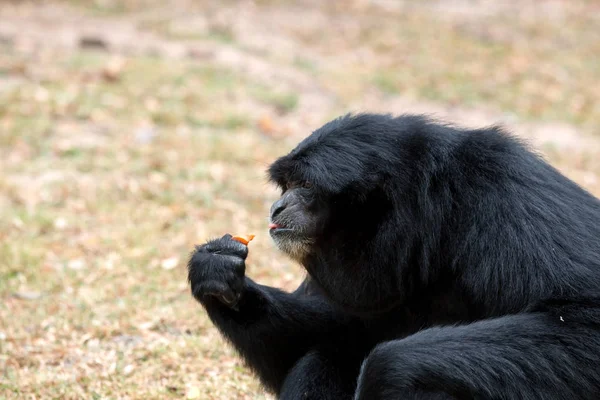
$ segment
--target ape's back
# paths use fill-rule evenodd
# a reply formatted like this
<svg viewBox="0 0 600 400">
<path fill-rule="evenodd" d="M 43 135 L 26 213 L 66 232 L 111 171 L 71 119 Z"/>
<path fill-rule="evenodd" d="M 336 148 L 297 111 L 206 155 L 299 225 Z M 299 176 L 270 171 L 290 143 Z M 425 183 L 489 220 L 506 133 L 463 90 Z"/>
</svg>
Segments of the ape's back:
<svg viewBox="0 0 600 400">
<path fill-rule="evenodd" d="M 457 250 L 452 261 L 453 268 L 464 272 L 462 281 L 475 295 L 482 296 L 492 315 L 518 311 L 531 304 L 545 298 L 579 296 L 583 293 L 600 293 L 600 201 L 563 175 L 519 142 L 497 129 L 466 131 L 455 152 L 452 163 L 456 169 L 453 190 L 458 201 L 453 211 L 461 215 L 451 229 L 449 239 L 455 238 L 451 247 Z"/>
</svg>

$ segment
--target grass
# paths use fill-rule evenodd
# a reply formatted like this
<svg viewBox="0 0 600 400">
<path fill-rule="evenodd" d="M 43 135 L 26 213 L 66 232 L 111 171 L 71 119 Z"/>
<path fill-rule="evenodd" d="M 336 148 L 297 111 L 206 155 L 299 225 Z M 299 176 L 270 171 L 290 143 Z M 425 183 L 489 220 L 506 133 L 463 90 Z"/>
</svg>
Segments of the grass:
<svg viewBox="0 0 600 400">
<path fill-rule="evenodd" d="M 219 345 L 221 338 L 211 329 L 199 306 L 192 302 L 186 286 L 185 261 L 193 245 L 220 231 L 264 232 L 261 217 L 274 194 L 264 182 L 264 168 L 271 155 L 285 151 L 281 144 L 257 135 L 248 116 L 225 105 L 232 90 L 250 101 L 254 86 L 230 71 L 194 65 L 172 66 L 157 58 L 129 58 L 116 83 L 103 80 L 101 72 L 111 56 L 83 52 L 53 61 L 62 74 L 43 83 L 27 82 L 0 98 L 3 108 L 2 152 L 3 187 L 0 233 L 0 290 L 4 303 L 0 306 L 1 346 L 0 370 L 2 374 L 0 396 L 27 395 L 50 398 L 100 397 L 179 398 L 193 388 L 199 388 L 201 398 L 227 396 L 234 393 L 253 398 L 259 389 L 229 348 Z M 268 260 L 276 256 L 264 233 L 255 245 L 256 262 L 270 267 L 257 275 L 274 282 L 277 271 L 292 266 Z M 217 381 L 220 369 L 232 367 L 230 384 Z M 135 340 L 120 350 L 117 345 L 124 336 Z M 219 360 L 220 367 L 206 360 Z M 98 379 L 85 378 L 92 372 Z"/>
<path fill-rule="evenodd" d="M 366 19 L 356 30 L 355 34 L 346 36 L 344 45 L 351 47 L 353 42 L 367 43 L 372 55 L 348 66 L 330 68 L 323 81 L 337 92 L 359 97 L 373 84 L 386 94 L 403 94 L 450 104 L 459 104 L 473 107 L 483 104 L 532 120 L 560 120 L 576 124 L 596 133 L 600 117 L 600 107 L 597 99 L 600 88 L 596 83 L 600 78 L 599 58 L 590 56 L 600 51 L 599 31 L 587 29 L 595 18 L 582 10 L 577 13 L 565 13 L 564 19 L 534 19 L 526 17 L 500 15 L 457 21 L 447 18 L 435 18 L 429 10 L 416 8 L 401 14 L 377 14 L 372 20 Z M 348 81 L 354 81 L 355 89 L 349 92 Z M 316 38 L 311 38 L 308 43 L 315 44 Z"/>
<path fill-rule="evenodd" d="M 256 85 L 251 91 L 251 95 L 256 99 L 262 102 L 273 106 L 281 113 L 289 113 L 294 111 L 298 104 L 299 99 L 296 93 L 276 91 L 263 85 Z"/>
<path fill-rule="evenodd" d="M 587 13 L 573 14 L 559 33 L 553 21 L 528 22 L 496 16 L 484 23 L 515 34 L 482 40 L 482 22 L 458 24 L 425 11 L 385 15 L 371 8 L 342 15 L 324 7 L 315 9 L 328 22 L 306 30 L 302 13 L 287 1 L 258 2 L 252 34 L 265 34 L 260 28 L 277 29 L 280 36 L 303 49 L 277 48 L 277 39 L 262 49 L 249 33 L 233 29 L 223 38 L 165 32 L 164 26 L 177 26 L 177 13 L 171 25 L 142 25 L 142 32 L 153 31 L 159 40 L 201 43 L 216 52 L 224 45 L 241 53 L 240 63 L 224 63 L 217 57 L 174 59 L 159 55 L 44 48 L 24 49 L 9 41 L 0 45 L 0 339 L 0 398 L 49 399 L 154 399 L 183 398 L 214 399 L 268 399 L 259 386 L 188 293 L 185 264 L 193 245 L 224 233 L 256 233 L 248 261 L 248 275 L 261 282 L 291 290 L 303 277 L 302 270 L 275 251 L 266 233 L 265 216 L 278 193 L 265 181 L 265 168 L 328 117 L 349 111 L 365 93 L 376 93 L 372 108 L 382 107 L 396 95 L 432 100 L 448 106 L 469 104 L 514 112 L 525 120 L 567 122 L 590 133 L 600 120 L 596 102 L 598 75 L 595 34 L 589 30 Z M 541 149 L 559 168 L 595 193 L 600 193 L 600 163 L 592 146 L 566 150 L 556 144 Z M 128 15 L 135 26 L 134 14 L 153 10 L 154 3 L 74 2 L 81 9 L 64 8 L 63 12 L 110 20 Z M 201 14 L 216 2 L 189 6 L 185 13 Z M 372 56 L 352 58 L 357 48 L 367 49 Z M 530 50 L 524 37 L 532 38 L 540 47 Z M 249 56 L 258 58 L 266 67 L 258 69 Z"/>
</svg>

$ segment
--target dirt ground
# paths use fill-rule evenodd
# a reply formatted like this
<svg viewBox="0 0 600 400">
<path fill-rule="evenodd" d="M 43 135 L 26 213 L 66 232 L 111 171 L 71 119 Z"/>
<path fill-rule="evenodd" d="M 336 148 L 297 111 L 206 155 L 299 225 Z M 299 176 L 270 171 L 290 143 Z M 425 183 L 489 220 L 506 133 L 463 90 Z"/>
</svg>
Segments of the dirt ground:
<svg viewBox="0 0 600 400">
<path fill-rule="evenodd" d="M 8 1 L 0 2 L 0 399 L 269 399 L 188 293 L 185 264 L 193 245 L 224 233 L 256 233 L 248 261 L 248 275 L 260 282 L 292 290 L 304 276 L 301 269 L 276 251 L 268 236 L 265 217 L 277 193 L 264 179 L 267 165 L 314 129 L 341 113 L 365 111 L 400 113 L 421 112 L 465 126 L 501 124 L 527 139 L 563 172 L 595 194 L 600 194 L 600 28 L 600 3 L 593 1 L 367 1 L 230 1 L 73 0 L 40 2 Z"/>
</svg>

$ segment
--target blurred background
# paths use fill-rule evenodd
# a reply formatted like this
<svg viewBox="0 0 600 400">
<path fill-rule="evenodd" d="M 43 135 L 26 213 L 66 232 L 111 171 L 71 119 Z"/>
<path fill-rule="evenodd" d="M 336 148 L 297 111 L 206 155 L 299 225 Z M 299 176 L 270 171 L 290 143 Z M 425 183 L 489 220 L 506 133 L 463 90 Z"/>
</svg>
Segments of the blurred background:
<svg viewBox="0 0 600 400">
<path fill-rule="evenodd" d="M 267 234 L 267 210 L 277 194 L 264 178 L 267 165 L 325 122 L 346 112 L 421 112 L 469 127 L 500 123 L 527 139 L 565 174 L 596 194 L 600 193 L 600 2 L 590 0 L 424 1 L 376 0 L 333 1 L 106 0 L 0 1 L 0 399 L 269 399 L 189 295 L 185 264 L 194 245 L 225 233 L 255 235 L 247 265 L 247 275 L 263 283 L 292 290 L 304 276 L 301 269 L 276 251 Z"/>
</svg>

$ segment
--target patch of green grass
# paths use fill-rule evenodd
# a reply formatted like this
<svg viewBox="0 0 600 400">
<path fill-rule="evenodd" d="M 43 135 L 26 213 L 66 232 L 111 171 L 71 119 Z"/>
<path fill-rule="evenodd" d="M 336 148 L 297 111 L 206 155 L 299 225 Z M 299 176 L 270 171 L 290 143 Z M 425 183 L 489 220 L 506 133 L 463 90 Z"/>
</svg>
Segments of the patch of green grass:
<svg viewBox="0 0 600 400">
<path fill-rule="evenodd" d="M 35 108 L 27 105 L 27 111 L 20 107 L 28 99 L 20 98 L 10 103 L 5 103 L 8 104 L 5 110 L 7 114 L 4 118 L 5 123 L 3 128 L 0 132 L 0 146 L 15 146 L 22 142 L 26 143 L 30 151 L 35 154 L 39 154 L 48 150 L 48 144 L 47 139 L 51 134 L 53 121 L 49 115 L 43 115 L 33 116 L 31 110 Z M 0 102 L 2 97 L 0 94 Z"/>
<path fill-rule="evenodd" d="M 104 51 L 86 50 L 75 53 L 68 57 L 62 62 L 60 64 L 64 69 L 78 71 L 76 70 L 100 68 L 104 66 L 109 58 L 111 56 Z"/>
<path fill-rule="evenodd" d="M 373 83 L 378 89 L 387 94 L 397 94 L 399 91 L 397 85 L 396 79 L 393 74 L 389 71 L 381 71 L 376 73 L 373 79 Z"/>
<path fill-rule="evenodd" d="M 236 114 L 227 114 L 224 119 L 220 125 L 212 125 L 216 127 L 221 127 L 228 130 L 235 130 L 243 128 L 247 128 L 251 125 L 248 116 Z"/>
<path fill-rule="evenodd" d="M 60 62 L 65 70 L 65 78 L 69 76 L 71 84 L 54 80 L 39 86 L 28 84 L 14 91 L 0 94 L 0 100 L 9 105 L 1 113 L 11 116 L 7 121 L 7 128 L 0 136 L 0 142 L 8 145 L 24 139 L 32 146 L 40 147 L 44 142 L 39 139 L 51 133 L 55 119 L 66 114 L 83 122 L 90 121 L 94 122 L 100 118 L 115 118 L 132 123 L 142 120 L 148 120 L 159 126 L 175 126 L 186 123 L 198 126 L 216 127 L 233 130 L 249 127 L 251 122 L 244 113 L 223 111 L 231 93 L 252 85 L 246 79 L 230 70 L 187 62 L 176 63 L 152 57 L 127 58 L 114 83 L 103 78 L 102 71 L 111 61 L 110 55 L 84 51 Z M 299 100 L 293 95 L 276 93 L 263 88 L 261 98 L 285 112 L 293 110 Z M 64 155 L 72 157 L 77 156 L 75 149 Z"/>
<path fill-rule="evenodd" d="M 301 56 L 296 56 L 293 63 L 296 67 L 312 74 L 318 72 L 318 68 L 315 62 Z"/>
<path fill-rule="evenodd" d="M 39 276 L 39 269 L 42 263 L 44 255 L 40 249 L 32 249 L 25 244 L 12 243 L 13 240 L 0 244 L 0 292 L 2 292 L 17 287 L 24 281 L 34 285 L 39 285 L 43 282 L 43 278 Z M 32 238 L 23 238 L 26 244 Z"/>
<path fill-rule="evenodd" d="M 195 30 L 193 26 L 186 25 L 184 29 L 176 23 L 169 19 L 158 18 L 160 19 L 154 19 L 144 20 L 138 23 L 138 27 L 142 29 L 151 31 L 160 35 L 170 40 L 183 41 L 197 41 L 206 40 L 229 45 L 235 43 L 235 35 L 232 29 L 226 26 L 214 26 L 206 28 L 203 26 Z"/>
<path fill-rule="evenodd" d="M 161 4 L 156 0 L 87 0 L 59 0 L 59 1 L 82 9 L 94 15 L 103 17 L 107 17 L 140 11 Z"/>
<path fill-rule="evenodd" d="M 250 92 L 253 97 L 262 102 L 273 106 L 279 112 L 284 114 L 289 113 L 295 110 L 300 99 L 296 93 L 277 91 L 261 85 L 255 85 L 251 87 Z"/>
<path fill-rule="evenodd" d="M 317 75 L 320 80 L 348 102 L 360 98 L 366 90 L 374 86 L 385 94 L 409 94 L 416 99 L 422 98 L 446 104 L 477 107 L 481 104 L 512 113 L 529 120 L 565 121 L 593 131 L 600 123 L 600 108 L 597 101 L 600 77 L 599 58 L 588 56 L 600 52 L 600 32 L 585 28 L 592 23 L 586 13 L 573 13 L 561 23 L 551 20 L 535 21 L 525 18 L 513 18 L 502 14 L 481 18 L 447 18 L 441 19 L 425 9 L 413 8 L 410 13 L 385 14 L 379 13 L 366 17 L 356 36 L 339 39 L 349 48 L 358 46 L 370 49 L 374 54 L 353 66 L 330 64 L 326 73 Z M 315 46 L 310 40 L 304 44 Z"/>
<path fill-rule="evenodd" d="M 212 29 L 206 37 L 211 40 L 221 43 L 226 44 L 231 44 L 235 42 L 235 35 L 231 29 L 223 28 L 218 29 Z"/>
</svg>

